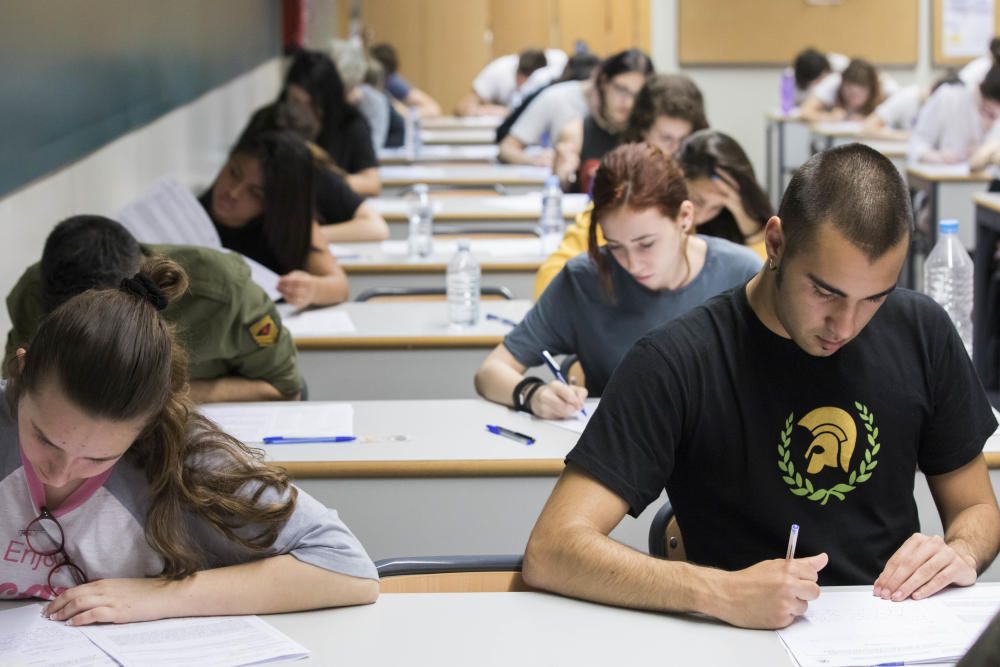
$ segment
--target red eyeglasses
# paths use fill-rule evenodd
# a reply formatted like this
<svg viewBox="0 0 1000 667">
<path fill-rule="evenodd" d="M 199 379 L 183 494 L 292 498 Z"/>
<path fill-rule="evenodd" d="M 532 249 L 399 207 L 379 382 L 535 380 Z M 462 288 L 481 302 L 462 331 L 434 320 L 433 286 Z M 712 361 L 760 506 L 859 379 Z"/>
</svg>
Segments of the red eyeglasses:
<svg viewBox="0 0 1000 667">
<path fill-rule="evenodd" d="M 55 556 L 61 554 L 62 558 L 50 569 L 47 579 L 48 586 L 54 593 L 57 589 L 53 582 L 68 577 L 76 585 L 87 583 L 88 579 L 83 569 L 72 562 L 64 547 L 64 532 L 58 520 L 43 505 L 40 509 L 40 515 L 28 524 L 24 531 L 28 547 L 35 553 L 42 556 Z"/>
</svg>

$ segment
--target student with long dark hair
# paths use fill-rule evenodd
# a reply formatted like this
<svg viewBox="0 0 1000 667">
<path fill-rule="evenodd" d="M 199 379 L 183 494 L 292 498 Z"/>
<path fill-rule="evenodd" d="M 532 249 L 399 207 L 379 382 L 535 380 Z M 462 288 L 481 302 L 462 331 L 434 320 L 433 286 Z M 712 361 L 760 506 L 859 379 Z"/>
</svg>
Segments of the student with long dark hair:
<svg viewBox="0 0 1000 667">
<path fill-rule="evenodd" d="M 759 268 L 761 261 L 745 248 L 721 239 L 694 235 L 694 208 L 689 200 L 683 174 L 675 160 L 649 144 L 625 144 L 606 155 L 595 177 L 593 192 L 594 204 L 587 252 L 566 263 L 519 325 L 491 352 L 474 377 L 477 390 L 486 399 L 546 418 L 566 418 L 579 411 L 588 393 L 599 397 L 621 358 L 646 331 L 684 313 L 718 293 L 749 280 Z M 541 364 L 543 349 L 555 355 L 578 354 L 586 379 L 586 387 L 576 387 L 523 375 L 526 369 Z M 605 245 L 597 242 L 597 227 L 604 233 Z"/>
<path fill-rule="evenodd" d="M 146 262 L 116 288 L 84 291 L 54 310 L 10 363 L 10 382 L 0 389 L 0 534 L 5 544 L 16 544 L 26 557 L 0 559 L 0 579 L 6 597 L 50 600 L 42 612 L 49 618 L 73 625 L 134 622 L 171 617 L 271 613 L 374 602 L 378 594 L 377 572 L 368 555 L 336 514 L 290 484 L 287 473 L 263 460 L 263 455 L 226 434 L 196 411 L 188 392 L 186 356 L 160 312 L 188 288 L 187 276 L 176 264 L 162 258 Z"/>
<path fill-rule="evenodd" d="M 872 64 L 862 59 L 852 59 L 846 69 L 840 75 L 832 74 L 827 76 L 811 90 L 809 96 L 800 107 L 800 116 L 807 121 L 840 120 L 850 119 L 862 120 L 874 111 L 874 109 L 899 88 L 892 80 L 882 76 Z"/>
<path fill-rule="evenodd" d="M 554 170 L 571 190 L 578 192 L 588 192 L 592 177 L 604 155 L 619 144 L 637 96 L 648 78 L 654 73 L 654 66 L 648 55 L 637 49 L 630 49 L 611 56 L 603 61 L 596 71 L 594 108 L 581 119 L 566 124 L 557 139 Z"/>
<path fill-rule="evenodd" d="M 348 292 L 346 276 L 333 257 L 318 225 L 314 220 L 313 187 L 313 158 L 305 144 L 292 134 L 266 132 L 243 137 L 231 152 L 229 159 L 210 188 L 200 199 L 219 233 L 223 246 L 239 252 L 281 275 L 278 288 L 285 300 L 297 306 L 334 304 L 346 300 Z"/>
<path fill-rule="evenodd" d="M 687 137 L 679 150 L 678 159 L 685 175 L 691 200 L 695 207 L 695 223 L 700 234 L 725 238 L 736 243 L 748 245 L 763 259 L 766 255 L 763 240 L 763 230 L 767 221 L 775 212 L 767 195 L 757 181 L 752 164 L 739 144 L 729 136 L 716 130 L 704 129 Z"/>
<path fill-rule="evenodd" d="M 361 113 L 347 101 L 345 88 L 335 65 L 328 55 L 315 51 L 301 50 L 295 54 L 285 79 L 285 83 L 278 102 L 286 102 L 297 107 L 302 113 L 311 118 L 315 133 L 310 139 L 320 146 L 347 175 L 346 180 L 354 191 L 362 195 L 378 195 L 381 189 L 376 152 L 371 140 L 371 131 Z M 255 126 L 257 114 L 264 112 L 266 107 L 257 112 L 249 125 Z"/>
</svg>

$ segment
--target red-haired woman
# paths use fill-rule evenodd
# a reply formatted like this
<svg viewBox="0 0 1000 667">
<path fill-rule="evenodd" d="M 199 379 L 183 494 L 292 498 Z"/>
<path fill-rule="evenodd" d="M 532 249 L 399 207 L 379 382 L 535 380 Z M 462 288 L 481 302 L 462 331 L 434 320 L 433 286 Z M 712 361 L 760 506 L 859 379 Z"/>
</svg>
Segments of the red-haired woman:
<svg viewBox="0 0 1000 667">
<path fill-rule="evenodd" d="M 693 234 L 694 214 L 681 169 L 674 160 L 648 144 L 628 144 L 615 149 L 604 158 L 594 180 L 593 195 L 594 205 L 588 252 L 573 258 L 556 276 L 527 315 L 486 358 L 475 376 L 476 389 L 484 398 L 547 418 L 565 418 L 580 410 L 587 395 L 600 395 L 622 356 L 645 332 L 690 310 L 716 294 L 747 282 L 759 269 L 761 261 L 752 250 L 725 240 Z M 554 354 L 577 354 L 586 377 L 586 388 L 522 376 L 526 368 L 542 364 L 542 349 Z M 600 248 L 596 238 L 598 225 L 608 243 Z"/>
</svg>

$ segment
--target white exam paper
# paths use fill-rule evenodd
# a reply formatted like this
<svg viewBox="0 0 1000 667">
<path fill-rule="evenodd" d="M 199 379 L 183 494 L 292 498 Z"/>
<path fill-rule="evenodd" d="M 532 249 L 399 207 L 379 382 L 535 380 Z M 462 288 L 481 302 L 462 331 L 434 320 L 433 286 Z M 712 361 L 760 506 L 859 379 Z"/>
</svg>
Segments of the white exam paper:
<svg viewBox="0 0 1000 667">
<path fill-rule="evenodd" d="M 307 649 L 256 616 L 225 616 L 221 617 L 181 618 L 131 624 L 83 626 L 80 631 L 125 667 L 233 667 L 302 658 L 310 654 Z"/>
<path fill-rule="evenodd" d="M 287 305 L 283 305 L 278 308 L 283 323 L 294 337 L 320 337 L 343 333 L 350 333 L 355 332 L 356 328 L 348 312 L 334 307 L 320 308 L 312 310 L 298 311 Z"/>
<path fill-rule="evenodd" d="M 165 177 L 156 182 L 144 195 L 125 206 L 115 217 L 141 242 L 192 245 L 221 249 L 222 245 L 217 232 L 208 215 L 191 191 L 181 185 L 173 177 Z"/>
<path fill-rule="evenodd" d="M 116 663 L 76 629 L 41 616 L 42 604 L 32 604 L 0 612 L 0 664 L 9 667 L 115 667 Z"/>
<path fill-rule="evenodd" d="M 261 443 L 264 437 L 272 436 L 293 437 L 315 437 L 354 436 L 354 409 L 350 403 L 322 404 L 296 403 L 276 403 L 265 406 L 258 405 L 250 406 L 235 404 L 207 404 L 200 407 L 201 413 L 215 422 L 226 432 L 245 443 Z"/>
</svg>

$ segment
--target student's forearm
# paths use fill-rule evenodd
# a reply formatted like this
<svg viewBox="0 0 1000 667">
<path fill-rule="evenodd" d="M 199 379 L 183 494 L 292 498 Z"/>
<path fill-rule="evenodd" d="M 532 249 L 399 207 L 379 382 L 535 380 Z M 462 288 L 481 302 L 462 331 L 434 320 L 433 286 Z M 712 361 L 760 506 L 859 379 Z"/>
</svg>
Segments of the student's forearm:
<svg viewBox="0 0 1000 667">
<path fill-rule="evenodd" d="M 285 395 L 267 381 L 238 377 L 224 377 L 208 380 L 190 380 L 190 388 L 191 398 L 198 403 L 288 400 L 296 399 L 298 395 Z"/>
<path fill-rule="evenodd" d="M 360 195 L 369 196 L 378 196 L 381 191 L 381 182 L 376 168 L 371 168 L 352 174 L 348 174 L 345 178 L 348 184 L 354 192 Z"/>
<path fill-rule="evenodd" d="M 512 407 L 513 403 L 512 395 L 514 389 L 523 378 L 522 374 L 508 365 L 501 362 L 487 359 L 482 365 L 475 375 L 474 381 L 477 392 L 483 397 L 493 402 Z"/>
<path fill-rule="evenodd" d="M 358 216 L 349 221 L 337 224 L 322 225 L 320 229 L 327 243 L 361 242 L 372 242 L 386 240 L 389 236 L 389 229 L 385 220 L 376 213 L 369 215 Z"/>
<path fill-rule="evenodd" d="M 379 586 L 377 581 L 357 578 L 329 571 L 303 562 L 290 555 L 280 555 L 243 564 L 201 571 L 182 580 L 165 584 L 171 616 L 195 616 L 278 613 L 320 608 L 372 603 L 377 599 Z"/>
<path fill-rule="evenodd" d="M 312 301 L 312 305 L 326 306 L 341 303 L 347 300 L 349 295 L 349 289 L 347 277 L 341 270 L 333 274 L 319 276 L 315 276 L 316 282 L 316 286 L 315 295 Z"/>
<path fill-rule="evenodd" d="M 515 138 L 508 134 L 501 142 L 499 146 L 499 157 L 501 162 L 513 164 L 522 164 L 528 161 L 528 156 L 525 155 L 524 146 Z"/>
<path fill-rule="evenodd" d="M 1000 512 L 995 504 L 978 504 L 969 507 L 957 514 L 950 524 L 945 534 L 945 541 L 961 555 L 971 558 L 977 574 L 981 574 L 995 559 L 1000 548 Z"/>
</svg>

